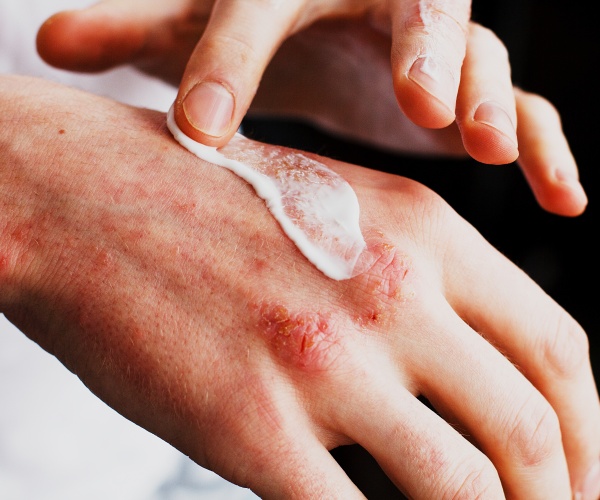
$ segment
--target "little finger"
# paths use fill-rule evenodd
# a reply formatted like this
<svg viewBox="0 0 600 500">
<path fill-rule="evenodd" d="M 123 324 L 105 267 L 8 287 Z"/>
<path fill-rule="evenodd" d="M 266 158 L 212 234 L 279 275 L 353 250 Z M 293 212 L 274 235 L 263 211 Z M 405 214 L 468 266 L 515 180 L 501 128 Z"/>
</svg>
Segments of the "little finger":
<svg viewBox="0 0 600 500">
<path fill-rule="evenodd" d="M 577 165 L 563 131 L 559 114 L 548 101 L 540 96 L 515 88 L 514 92 L 516 97 L 518 120 L 517 135 L 521 146 L 521 152 L 517 162 L 526 178 L 540 206 L 549 211 L 563 216 L 576 216 L 581 214 L 587 206 L 587 197 L 579 179 Z"/>
</svg>

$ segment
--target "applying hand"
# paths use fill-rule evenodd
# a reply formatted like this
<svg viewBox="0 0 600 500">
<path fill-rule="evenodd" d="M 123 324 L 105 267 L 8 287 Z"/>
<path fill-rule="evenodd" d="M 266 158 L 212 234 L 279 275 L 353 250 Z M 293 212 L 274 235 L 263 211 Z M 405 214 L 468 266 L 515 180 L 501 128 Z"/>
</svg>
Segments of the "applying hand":
<svg viewBox="0 0 600 500">
<path fill-rule="evenodd" d="M 451 126 L 441 129 L 429 129 L 417 126 L 398 110 L 392 87 L 392 77 L 389 66 L 389 38 L 363 22 L 341 21 L 319 22 L 285 42 L 268 67 L 249 112 L 253 116 L 301 118 L 342 137 L 395 152 L 438 157 L 465 157 L 467 149 L 471 156 L 485 163 L 493 163 L 500 150 L 494 130 L 473 120 L 473 110 L 464 109 Z M 459 89 L 470 97 L 459 98 L 459 103 L 484 101 L 496 81 L 505 81 L 516 106 L 517 134 L 520 152 L 517 162 L 541 207 L 562 216 L 578 216 L 587 206 L 587 197 L 578 179 L 578 168 L 562 129 L 560 117 L 555 108 L 543 97 L 508 86 L 507 72 L 508 68 L 505 50 L 493 32 L 471 22 L 467 55 L 462 73 L 477 74 L 476 66 L 482 66 L 480 73 L 486 76 L 486 85 L 464 84 Z"/>
<path fill-rule="evenodd" d="M 185 61 L 193 48 L 180 88 L 180 98 L 188 97 L 185 104 L 177 107 L 178 124 L 189 135 L 208 145 L 223 145 L 235 133 L 253 98 L 263 73 L 272 56 L 286 39 L 323 18 L 365 18 L 378 28 L 392 33 L 391 59 L 394 83 L 401 106 L 411 119 L 422 126 L 437 128 L 448 126 L 454 120 L 456 100 L 467 41 L 467 30 L 470 14 L 470 1 L 417 3 L 412 0 L 298 0 L 276 1 L 194 0 L 106 0 L 78 14 L 63 14 L 53 18 L 43 32 L 42 55 L 52 63 L 72 69 L 95 70 L 142 58 L 164 55 L 166 49 L 177 64 Z M 182 111 L 186 108 L 188 124 Z"/>
<path fill-rule="evenodd" d="M 280 2 L 146 1 L 106 0 L 85 10 L 59 13 L 43 24 L 38 36 L 38 50 L 45 60 L 58 67 L 81 71 L 98 71 L 129 62 L 180 87 L 176 108 L 177 123 L 186 134 L 209 145 L 223 145 L 232 136 L 252 102 L 252 111 L 300 116 L 342 135 L 396 151 L 452 156 L 468 154 L 482 163 L 505 164 L 517 159 L 542 208 L 566 216 L 580 215 L 588 201 L 578 179 L 577 165 L 571 153 L 556 110 L 544 98 L 513 89 L 506 48 L 492 32 L 468 20 L 468 3 L 454 2 L 445 13 L 424 10 L 418 17 L 408 2 L 328 2 L 300 1 Z M 440 73 L 434 94 L 427 92 L 408 74 L 412 63 Z M 197 115 L 199 128 L 216 126 L 219 132 L 203 133 L 190 125 L 183 110 L 182 98 L 201 81 L 208 82 L 186 108 Z M 233 99 L 235 106 L 204 102 L 210 95 Z M 328 13 L 343 19 L 318 21 Z M 430 84 L 436 83 L 423 72 L 418 72 Z M 209 15 L 213 16 L 207 29 Z"/>
</svg>

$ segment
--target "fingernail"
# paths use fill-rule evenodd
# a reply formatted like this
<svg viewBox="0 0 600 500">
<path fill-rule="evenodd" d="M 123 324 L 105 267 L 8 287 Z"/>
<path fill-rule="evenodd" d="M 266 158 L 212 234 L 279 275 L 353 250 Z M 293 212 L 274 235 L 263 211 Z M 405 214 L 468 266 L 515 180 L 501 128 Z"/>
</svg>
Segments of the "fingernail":
<svg viewBox="0 0 600 500">
<path fill-rule="evenodd" d="M 413 64 L 408 74 L 409 78 L 426 91 L 438 99 L 454 113 L 456 101 L 456 87 L 453 76 L 443 67 L 436 63 L 434 59 L 428 56 L 424 56 L 417 59 Z"/>
<path fill-rule="evenodd" d="M 586 477 L 582 485 L 581 493 L 575 495 L 575 499 L 588 500 L 596 500 L 600 499 L 600 460 L 592 466 L 588 472 Z"/>
<path fill-rule="evenodd" d="M 557 169 L 554 174 L 557 181 L 563 184 L 569 188 L 580 200 L 584 200 L 587 204 L 587 195 L 577 176 L 573 173 L 558 169 Z"/>
<path fill-rule="evenodd" d="M 204 82 L 196 86 L 188 93 L 183 102 L 183 110 L 190 124 L 198 130 L 210 136 L 219 137 L 225 135 L 229 130 L 232 119 L 234 104 L 233 95 L 221 85 L 214 82 Z"/>
<path fill-rule="evenodd" d="M 580 182 L 576 174 L 557 168 L 554 174 L 557 181 L 566 185 L 574 187 L 576 186 L 581 187 Z"/>
<path fill-rule="evenodd" d="M 487 101 L 479 105 L 474 115 L 474 120 L 492 127 L 499 131 L 516 145 L 517 145 L 517 139 L 515 127 L 511 119 L 506 111 L 496 103 L 492 101 Z"/>
</svg>

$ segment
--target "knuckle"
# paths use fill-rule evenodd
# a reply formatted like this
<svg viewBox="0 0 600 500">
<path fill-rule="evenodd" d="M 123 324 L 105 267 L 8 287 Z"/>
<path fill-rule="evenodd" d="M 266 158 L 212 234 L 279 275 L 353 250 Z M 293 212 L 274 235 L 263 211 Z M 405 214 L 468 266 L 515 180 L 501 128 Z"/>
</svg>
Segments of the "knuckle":
<svg viewBox="0 0 600 500">
<path fill-rule="evenodd" d="M 509 454 L 520 464 L 524 467 L 535 467 L 549 460 L 561 447 L 561 435 L 558 417 L 551 406 L 537 391 L 527 398 L 509 425 L 508 438 L 506 442 Z"/>
<path fill-rule="evenodd" d="M 414 30 L 422 32 L 429 32 L 432 28 L 440 31 L 459 32 L 461 37 L 466 38 L 468 29 L 470 14 L 470 9 L 468 5 L 463 6 L 463 8 L 456 8 L 448 9 L 448 3 L 441 0 L 428 0 L 420 2 L 415 2 L 413 9 L 405 19 L 405 27 L 410 30 Z M 460 17 L 455 14 L 460 12 Z"/>
<path fill-rule="evenodd" d="M 539 341 L 541 345 L 535 348 L 535 352 L 539 352 L 542 358 L 540 363 L 545 372 L 549 370 L 561 378 L 568 379 L 574 377 L 584 367 L 589 356 L 589 339 L 582 327 L 566 314 L 562 314 L 554 324 L 555 326 L 549 335 L 541 335 Z"/>
<path fill-rule="evenodd" d="M 492 30 L 477 23 L 471 23 L 469 26 L 469 42 L 480 46 L 484 46 L 489 50 L 493 50 L 497 60 L 503 59 L 508 62 L 509 60 L 509 53 L 507 48 L 503 41 Z"/>
<path fill-rule="evenodd" d="M 286 29 L 298 22 L 298 17 L 306 15 L 302 12 L 310 9 L 314 3 L 308 5 L 302 0 L 246 0 L 249 4 L 248 8 L 255 12 L 259 11 L 265 16 L 280 25 L 280 28 Z M 319 5 L 321 2 L 317 2 Z"/>
<path fill-rule="evenodd" d="M 230 66 L 236 68 L 251 68 L 257 65 L 261 62 L 261 54 L 256 50 L 255 45 L 242 34 L 234 31 L 227 31 L 229 32 L 215 34 L 208 42 L 207 51 L 216 54 L 223 52 L 223 48 L 227 47 L 226 53 L 230 59 Z"/>
<path fill-rule="evenodd" d="M 516 94 L 520 101 L 526 103 L 526 107 L 530 109 L 532 114 L 537 115 L 544 122 L 561 124 L 561 116 L 554 104 L 541 95 L 526 91 L 520 88 L 516 88 Z"/>
<path fill-rule="evenodd" d="M 465 461 L 455 468 L 449 479 L 443 485 L 440 491 L 439 498 L 445 500 L 464 500 L 492 498 L 497 497 L 498 492 L 502 491 L 500 480 L 496 470 L 490 461 L 484 458 L 478 457 L 474 459 Z"/>
</svg>

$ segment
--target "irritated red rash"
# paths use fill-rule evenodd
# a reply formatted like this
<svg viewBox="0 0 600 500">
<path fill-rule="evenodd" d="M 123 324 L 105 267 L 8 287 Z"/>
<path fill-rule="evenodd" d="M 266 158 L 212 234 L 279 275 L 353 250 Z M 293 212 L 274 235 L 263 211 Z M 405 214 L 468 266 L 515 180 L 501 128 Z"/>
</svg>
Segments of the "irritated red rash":
<svg viewBox="0 0 600 500">
<path fill-rule="evenodd" d="M 181 216 L 189 216 L 194 215 L 197 211 L 197 204 L 192 202 L 188 203 L 184 203 L 177 201 L 173 201 L 171 205 L 173 212 Z"/>
<path fill-rule="evenodd" d="M 292 311 L 279 302 L 263 303 L 258 307 L 259 315 L 259 326 L 276 355 L 285 365 L 302 369 L 306 373 L 316 373 L 326 371 L 333 359 L 342 354 L 345 335 L 350 332 L 345 332 L 338 326 L 343 323 L 343 315 L 349 313 L 356 327 L 375 328 L 384 326 L 386 322 L 392 319 L 400 307 L 414 298 L 415 294 L 412 282 L 414 272 L 409 258 L 392 245 L 379 239 L 370 243 L 360 262 L 361 272 L 355 278 L 338 282 L 346 290 L 341 294 L 345 299 L 336 311 L 300 310 Z"/>
<path fill-rule="evenodd" d="M 282 304 L 265 305 L 260 306 L 260 321 L 259 326 L 267 338 L 272 348 L 282 361 L 309 372 L 320 372 L 327 369 L 331 358 L 336 355 L 332 350 L 339 348 L 338 339 L 338 331 L 334 326 L 330 314 L 306 311 L 298 313 L 292 313 Z"/>
<path fill-rule="evenodd" d="M 361 256 L 356 268 L 358 274 L 350 281 L 352 288 L 352 294 L 357 304 L 354 319 L 357 324 L 363 326 L 382 323 L 394 315 L 400 304 L 408 302 L 415 297 L 415 292 L 412 282 L 414 275 L 413 269 L 410 259 L 393 245 L 378 239 L 369 241 L 367 249 Z"/>
</svg>

